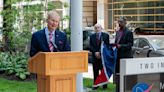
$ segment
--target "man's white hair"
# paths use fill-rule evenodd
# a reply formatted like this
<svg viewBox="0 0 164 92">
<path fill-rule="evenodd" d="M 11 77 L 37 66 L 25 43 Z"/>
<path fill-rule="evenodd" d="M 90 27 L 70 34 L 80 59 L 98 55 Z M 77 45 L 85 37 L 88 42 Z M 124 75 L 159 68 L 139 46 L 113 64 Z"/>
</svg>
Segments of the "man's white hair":
<svg viewBox="0 0 164 92">
<path fill-rule="evenodd" d="M 101 24 L 97 23 L 93 26 L 96 27 L 101 27 L 99 28 L 103 29 Z"/>
<path fill-rule="evenodd" d="M 60 16 L 57 12 L 56 10 L 53 10 L 49 11 L 47 15 L 47 19 L 49 19 L 50 16 L 54 16 L 58 18 L 60 18 Z"/>
</svg>

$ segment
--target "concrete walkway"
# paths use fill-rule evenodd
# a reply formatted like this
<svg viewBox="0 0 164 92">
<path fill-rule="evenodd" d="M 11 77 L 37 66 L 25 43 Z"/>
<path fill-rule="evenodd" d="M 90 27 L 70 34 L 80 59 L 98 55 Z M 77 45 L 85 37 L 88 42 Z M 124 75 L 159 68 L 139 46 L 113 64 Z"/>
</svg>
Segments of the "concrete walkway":
<svg viewBox="0 0 164 92">
<path fill-rule="evenodd" d="M 93 69 L 92 64 L 89 63 L 88 66 L 88 72 L 84 72 L 83 74 L 83 78 L 89 78 L 93 79 Z M 89 92 L 93 90 L 91 88 L 87 88 L 85 86 L 83 92 Z M 112 75 L 109 81 L 110 82 L 114 83 L 113 82 L 113 75 Z"/>
<path fill-rule="evenodd" d="M 93 79 L 93 69 L 92 64 L 89 63 L 88 66 L 88 72 L 84 72 L 83 74 L 83 78 L 89 78 Z M 109 81 L 109 82 L 113 83 L 113 75 L 112 75 Z"/>
</svg>

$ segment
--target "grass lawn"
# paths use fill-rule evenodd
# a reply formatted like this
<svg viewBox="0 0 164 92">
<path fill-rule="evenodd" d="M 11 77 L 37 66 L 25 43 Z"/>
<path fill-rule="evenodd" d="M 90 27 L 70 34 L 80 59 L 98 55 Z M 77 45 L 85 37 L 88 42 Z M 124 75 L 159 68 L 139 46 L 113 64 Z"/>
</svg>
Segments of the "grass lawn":
<svg viewBox="0 0 164 92">
<path fill-rule="evenodd" d="M 37 92 L 36 83 L 36 81 L 25 82 L 21 81 L 15 81 L 7 80 L 3 78 L 0 77 L 0 92 Z M 116 86 L 110 83 L 108 85 L 108 89 L 104 90 L 100 87 L 98 90 L 94 91 L 87 91 L 90 92 L 115 92 L 114 89 L 115 87 Z M 83 82 L 84 83 L 84 87 L 87 88 L 91 89 L 92 87 L 92 81 L 93 83 L 92 79 L 87 79 L 85 78 Z"/>
<path fill-rule="evenodd" d="M 20 81 L 15 81 L 7 80 L 3 78 L 0 77 L 0 92 L 37 92 L 36 83 L 35 81 L 26 82 Z"/>
<path fill-rule="evenodd" d="M 111 83 L 109 83 L 108 86 L 108 88 L 104 90 L 104 89 L 101 88 L 103 87 L 99 87 L 97 90 L 93 91 L 91 90 L 87 92 L 115 92 L 115 85 Z M 90 88 L 91 89 L 93 84 L 93 80 L 92 79 L 88 79 L 86 77 L 83 81 L 84 87 Z"/>
</svg>

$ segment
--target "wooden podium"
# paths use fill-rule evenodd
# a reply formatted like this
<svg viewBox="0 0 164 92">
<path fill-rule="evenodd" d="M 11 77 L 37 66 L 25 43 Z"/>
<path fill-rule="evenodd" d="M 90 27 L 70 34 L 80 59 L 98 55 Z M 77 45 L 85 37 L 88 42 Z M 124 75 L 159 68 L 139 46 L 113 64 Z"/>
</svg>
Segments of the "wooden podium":
<svg viewBox="0 0 164 92">
<path fill-rule="evenodd" d="M 76 92 L 76 73 L 83 72 L 87 72 L 88 70 L 88 52 L 86 51 L 82 51 L 78 52 L 40 52 L 34 56 L 30 59 L 28 64 L 30 72 L 38 74 L 37 75 L 37 92 Z"/>
</svg>

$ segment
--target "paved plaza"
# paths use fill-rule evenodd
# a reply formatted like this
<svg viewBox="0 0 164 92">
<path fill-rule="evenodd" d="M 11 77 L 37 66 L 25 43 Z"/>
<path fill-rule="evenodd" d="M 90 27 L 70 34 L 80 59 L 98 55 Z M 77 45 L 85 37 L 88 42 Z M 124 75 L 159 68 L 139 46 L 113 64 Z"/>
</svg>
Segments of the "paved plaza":
<svg viewBox="0 0 164 92">
<path fill-rule="evenodd" d="M 89 78 L 93 79 L 93 69 L 92 64 L 89 63 L 88 66 L 88 72 L 84 72 L 83 75 L 84 78 Z M 112 75 L 109 81 L 113 83 L 113 77 Z"/>
</svg>

